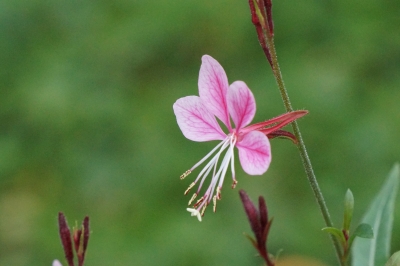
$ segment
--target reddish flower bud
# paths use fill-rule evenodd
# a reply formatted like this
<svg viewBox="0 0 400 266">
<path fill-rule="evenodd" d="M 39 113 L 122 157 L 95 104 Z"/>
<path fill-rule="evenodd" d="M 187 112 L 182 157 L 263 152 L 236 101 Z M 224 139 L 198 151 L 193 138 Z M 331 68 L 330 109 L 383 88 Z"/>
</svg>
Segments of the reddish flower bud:
<svg viewBox="0 0 400 266">
<path fill-rule="evenodd" d="M 74 266 L 74 264 L 73 260 L 74 256 L 72 247 L 71 234 L 65 217 L 63 213 L 59 212 L 58 218 L 59 228 L 59 232 L 66 259 L 68 263 L 69 266 Z"/>
<path fill-rule="evenodd" d="M 271 36 L 275 35 L 273 29 L 274 29 L 272 17 L 272 4 L 271 0 L 249 0 L 249 4 L 252 17 L 252 22 L 255 26 L 259 42 L 272 68 L 273 66 L 271 56 L 268 46 L 265 40 L 264 31 L 268 31 Z M 257 5 L 256 7 L 255 2 Z"/>
<path fill-rule="evenodd" d="M 71 233 L 66 220 L 64 214 L 60 212 L 59 215 L 59 226 L 60 236 L 63 247 L 67 261 L 69 266 L 74 266 L 74 257 L 72 243 L 73 239 L 75 249 L 78 259 L 78 266 L 83 266 L 84 262 L 85 255 L 88 243 L 89 237 L 89 217 L 87 216 L 85 217 L 81 228 L 74 228 L 72 238 L 71 240 Z"/>
<path fill-rule="evenodd" d="M 252 243 L 258 251 L 260 255 L 265 261 L 268 266 L 275 266 L 274 262 L 269 256 L 267 249 L 267 239 L 272 220 L 268 220 L 268 213 L 266 204 L 264 199 L 261 195 L 259 198 L 259 210 L 257 210 L 255 206 L 249 198 L 244 190 L 240 190 L 239 192 L 243 205 L 251 226 L 253 232 L 256 238 L 256 242 L 251 238 Z"/>
</svg>

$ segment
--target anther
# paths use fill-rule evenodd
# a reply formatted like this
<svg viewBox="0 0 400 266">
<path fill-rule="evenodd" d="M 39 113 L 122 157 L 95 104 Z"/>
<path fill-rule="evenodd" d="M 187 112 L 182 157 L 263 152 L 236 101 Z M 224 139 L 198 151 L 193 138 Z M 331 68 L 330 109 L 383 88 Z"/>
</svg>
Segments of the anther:
<svg viewBox="0 0 400 266">
<path fill-rule="evenodd" d="M 218 196 L 214 196 L 213 199 L 213 211 L 215 214 L 216 211 L 217 197 Z"/>
<path fill-rule="evenodd" d="M 187 189 L 186 191 L 185 189 L 184 195 L 187 195 L 191 188 L 193 188 L 193 186 L 197 183 L 194 182 L 192 183 L 191 183 Z"/>
<path fill-rule="evenodd" d="M 192 171 L 190 169 L 188 170 L 180 176 L 181 181 L 182 180 L 189 175 Z"/>
<path fill-rule="evenodd" d="M 188 204 L 190 206 L 195 198 L 196 198 L 198 194 L 196 193 L 194 193 Z"/>
<path fill-rule="evenodd" d="M 221 187 L 219 186 L 218 185 L 216 195 L 216 199 L 221 200 Z"/>
<path fill-rule="evenodd" d="M 235 188 L 238 182 L 235 178 L 233 181 L 232 188 L 233 190 Z"/>
<path fill-rule="evenodd" d="M 192 206 L 195 208 L 197 208 L 199 204 L 200 204 L 204 201 L 205 197 L 203 196 Z"/>
<path fill-rule="evenodd" d="M 207 206 L 209 205 L 207 204 L 205 204 L 202 209 L 200 213 L 202 217 L 203 216 L 204 216 L 205 211 Z"/>
</svg>

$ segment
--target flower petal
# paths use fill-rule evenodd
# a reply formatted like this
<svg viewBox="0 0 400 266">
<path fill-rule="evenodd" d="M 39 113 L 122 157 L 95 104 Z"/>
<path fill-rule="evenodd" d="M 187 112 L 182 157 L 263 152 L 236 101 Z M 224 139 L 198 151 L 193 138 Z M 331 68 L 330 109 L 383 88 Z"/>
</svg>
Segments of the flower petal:
<svg viewBox="0 0 400 266">
<path fill-rule="evenodd" d="M 202 64 L 200 70 L 198 83 L 199 91 L 199 95 L 208 109 L 224 123 L 228 128 L 230 132 L 231 130 L 230 122 L 227 103 L 228 80 L 225 72 L 223 68 L 215 59 L 208 55 L 204 55 L 202 58 Z"/>
<path fill-rule="evenodd" d="M 271 160 L 271 155 L 270 144 L 268 139 L 262 132 L 254 131 L 244 135 L 243 139 L 236 144 L 239 150 L 239 156 L 242 167 L 247 174 L 254 175 L 260 175 L 266 172 L 270 164 Z"/>
<path fill-rule="evenodd" d="M 217 121 L 213 115 L 204 105 L 200 97 L 196 96 L 188 96 L 179 99 L 175 102 L 173 106 L 174 112 L 176 116 L 177 122 L 184 136 L 192 141 L 196 141 L 223 140 L 226 136 L 219 125 Z"/>
<path fill-rule="evenodd" d="M 228 100 L 228 109 L 233 121 L 235 124 L 237 131 L 241 128 L 245 127 L 251 122 L 254 117 L 256 110 L 256 106 L 254 97 L 251 91 L 243 81 L 236 81 L 231 84 L 229 89 L 227 98 Z"/>
</svg>

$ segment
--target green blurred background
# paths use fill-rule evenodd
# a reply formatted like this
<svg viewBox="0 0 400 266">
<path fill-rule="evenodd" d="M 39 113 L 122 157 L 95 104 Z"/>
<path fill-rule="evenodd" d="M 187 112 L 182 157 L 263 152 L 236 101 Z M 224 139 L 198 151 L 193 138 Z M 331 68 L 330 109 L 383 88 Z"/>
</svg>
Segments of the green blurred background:
<svg viewBox="0 0 400 266">
<path fill-rule="evenodd" d="M 227 183 L 216 215 L 209 208 L 201 224 L 186 211 L 187 198 L 182 195 L 195 175 L 180 182 L 179 176 L 207 153 L 216 143 L 195 143 L 184 138 L 176 123 L 171 105 L 180 97 L 197 94 L 197 82 L 201 55 L 210 54 L 224 66 L 230 81 L 244 80 L 254 92 L 258 108 L 255 121 L 265 120 L 285 112 L 268 64 L 259 46 L 246 1 L 232 0 L 174 1 L 100 0 L 6 0 L 0 2 L 0 251 L 0 265 L 48 265 L 57 257 L 65 264 L 58 234 L 57 213 L 63 210 L 71 225 L 89 215 L 91 219 L 91 238 L 85 265 L 262 265 L 255 251 L 242 233 L 251 232 L 237 192 L 244 188 L 254 200 L 260 195 L 264 195 L 274 221 L 269 241 L 272 254 L 283 248 L 282 256 L 297 254 L 317 258 L 329 265 L 337 264 L 328 236 L 320 230 L 324 224 L 306 179 L 296 147 L 287 140 L 272 140 L 273 161 L 268 172 L 262 176 L 248 176 L 237 166 L 239 184 L 233 191 Z M 273 9 L 277 50 L 286 84 L 295 108 L 309 110 L 310 114 L 299 122 L 316 173 L 335 223 L 341 225 L 344 192 L 351 187 L 356 200 L 355 223 L 359 220 L 395 161 L 400 160 L 400 89 L 400 6 L 397 1 L 349 0 L 300 1 L 275 0 Z M 393 250 L 400 250 L 400 211 L 395 212 Z"/>
</svg>

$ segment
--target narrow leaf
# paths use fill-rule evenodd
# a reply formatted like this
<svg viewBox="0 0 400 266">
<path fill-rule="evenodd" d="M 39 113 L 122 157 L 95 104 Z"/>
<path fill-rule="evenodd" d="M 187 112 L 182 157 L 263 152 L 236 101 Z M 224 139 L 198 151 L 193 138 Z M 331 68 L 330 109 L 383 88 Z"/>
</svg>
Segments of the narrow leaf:
<svg viewBox="0 0 400 266">
<path fill-rule="evenodd" d="M 342 244 L 343 245 L 344 245 L 346 241 L 345 240 L 343 233 L 341 230 L 333 227 L 324 227 L 326 228 L 322 228 L 322 231 L 328 232 L 329 233 L 338 239 Z"/>
<path fill-rule="evenodd" d="M 355 238 L 354 245 L 352 251 L 352 266 L 380 266 L 385 264 L 389 257 L 391 237 L 394 213 L 394 204 L 399 184 L 399 164 L 395 164 L 385 182 L 369 208 L 365 214 L 361 222 L 371 225 L 374 233 L 374 238 L 370 240 L 371 239 Z"/>
<path fill-rule="evenodd" d="M 400 265 L 400 251 L 398 251 L 392 255 L 389 260 L 385 265 L 386 266 L 396 266 Z"/>
<path fill-rule="evenodd" d="M 348 189 L 345 196 L 344 208 L 344 212 L 343 229 L 345 230 L 349 230 L 353 214 L 354 206 L 354 197 L 350 189 Z"/>
</svg>

